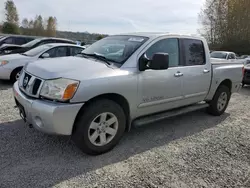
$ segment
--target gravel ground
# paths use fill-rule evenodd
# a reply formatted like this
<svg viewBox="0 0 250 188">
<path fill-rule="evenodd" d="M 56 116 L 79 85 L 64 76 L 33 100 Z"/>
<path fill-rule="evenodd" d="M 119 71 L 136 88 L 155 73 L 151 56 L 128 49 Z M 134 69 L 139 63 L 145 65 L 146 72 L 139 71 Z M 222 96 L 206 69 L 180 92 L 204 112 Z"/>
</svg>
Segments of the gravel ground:
<svg viewBox="0 0 250 188">
<path fill-rule="evenodd" d="M 0 82 L 0 91 L 0 184 L 0 188 L 19 187 L 66 187 L 177 187 L 250 187 L 250 123 L 250 115 L 249 111 L 250 101 L 250 88 L 245 88 L 238 94 L 234 94 L 226 113 L 220 117 L 213 117 L 201 111 L 191 113 L 133 130 L 126 134 L 118 146 L 110 152 L 100 156 L 88 156 L 82 153 L 70 142 L 68 137 L 48 136 L 25 126 L 19 117 L 17 110 L 13 108 L 14 103 L 10 84 Z"/>
</svg>

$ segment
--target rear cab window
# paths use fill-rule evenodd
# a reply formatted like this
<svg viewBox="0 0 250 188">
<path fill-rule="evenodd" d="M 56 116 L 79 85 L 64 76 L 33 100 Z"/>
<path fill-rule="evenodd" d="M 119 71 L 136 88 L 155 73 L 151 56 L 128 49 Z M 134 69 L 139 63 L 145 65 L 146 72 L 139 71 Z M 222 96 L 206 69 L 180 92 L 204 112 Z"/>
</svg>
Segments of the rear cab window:
<svg viewBox="0 0 250 188">
<path fill-rule="evenodd" d="M 183 65 L 186 66 L 190 66 L 205 65 L 206 63 L 206 57 L 204 45 L 202 41 L 197 39 L 181 39 L 181 43 L 182 49 L 181 47 L 183 58 Z"/>
<path fill-rule="evenodd" d="M 228 56 L 228 59 L 236 59 L 236 55 L 234 53 L 230 53 Z"/>
</svg>

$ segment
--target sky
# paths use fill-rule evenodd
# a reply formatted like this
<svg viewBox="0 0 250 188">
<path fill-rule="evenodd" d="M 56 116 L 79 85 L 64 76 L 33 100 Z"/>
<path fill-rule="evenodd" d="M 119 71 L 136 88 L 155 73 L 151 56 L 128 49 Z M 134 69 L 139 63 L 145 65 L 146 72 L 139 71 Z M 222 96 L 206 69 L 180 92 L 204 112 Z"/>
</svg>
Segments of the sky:
<svg viewBox="0 0 250 188">
<path fill-rule="evenodd" d="M 114 34 L 130 32 L 161 32 L 184 33 L 196 33 L 200 26 L 198 22 L 198 14 L 205 0 L 106 0 L 104 1 L 98 0 L 21 0 L 13 0 L 17 7 L 20 19 L 26 18 L 30 19 L 35 17 L 37 14 L 41 14 L 43 17 L 54 16 L 58 19 L 58 30 L 82 32 L 87 31 L 91 33 L 97 33 Z M 5 0 L 0 0 L 0 21 L 3 21 L 4 17 L 4 4 Z"/>
</svg>

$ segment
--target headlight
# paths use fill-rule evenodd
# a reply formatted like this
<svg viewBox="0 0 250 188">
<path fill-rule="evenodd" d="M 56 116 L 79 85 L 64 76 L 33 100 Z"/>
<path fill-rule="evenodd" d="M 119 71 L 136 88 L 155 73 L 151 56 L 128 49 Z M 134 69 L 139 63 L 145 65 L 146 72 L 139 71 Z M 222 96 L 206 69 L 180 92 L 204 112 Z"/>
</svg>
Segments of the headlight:
<svg viewBox="0 0 250 188">
<path fill-rule="evenodd" d="M 10 62 L 8 61 L 2 60 L 4 61 L 0 61 L 0 65 L 2 66 L 8 64 Z"/>
<path fill-rule="evenodd" d="M 74 95 L 78 87 L 79 83 L 79 81 L 68 79 L 62 78 L 58 78 L 60 79 L 49 80 L 45 81 L 43 85 L 41 90 L 40 95 L 46 98 L 53 99 L 53 100 L 66 101 L 72 98 Z"/>
</svg>

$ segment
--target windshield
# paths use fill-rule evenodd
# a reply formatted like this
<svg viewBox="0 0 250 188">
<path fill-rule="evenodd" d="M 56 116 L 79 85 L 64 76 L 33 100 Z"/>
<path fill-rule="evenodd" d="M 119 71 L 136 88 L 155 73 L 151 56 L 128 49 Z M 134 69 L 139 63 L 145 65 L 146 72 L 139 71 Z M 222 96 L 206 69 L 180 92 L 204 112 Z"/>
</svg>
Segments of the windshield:
<svg viewBox="0 0 250 188">
<path fill-rule="evenodd" d="M 227 55 L 227 53 L 225 52 L 213 52 L 210 54 L 211 58 L 213 58 L 226 59 Z"/>
<path fill-rule="evenodd" d="M 34 40 L 33 40 L 25 44 L 21 45 L 23 47 L 27 47 L 27 48 L 31 47 L 37 43 L 41 41 L 41 39 L 36 39 Z"/>
<path fill-rule="evenodd" d="M 35 56 L 36 56 L 45 51 L 51 48 L 53 46 L 51 45 L 41 45 L 43 46 L 39 46 L 28 51 L 24 53 L 23 54 L 23 55 L 32 57 Z"/>
<path fill-rule="evenodd" d="M 123 64 L 140 46 L 148 39 L 147 37 L 133 36 L 110 36 L 98 41 L 91 45 L 89 47 L 82 51 L 82 53 L 87 54 L 99 54 L 104 57 L 108 60 L 121 64 Z"/>
</svg>

